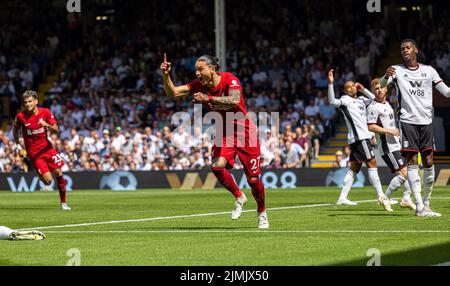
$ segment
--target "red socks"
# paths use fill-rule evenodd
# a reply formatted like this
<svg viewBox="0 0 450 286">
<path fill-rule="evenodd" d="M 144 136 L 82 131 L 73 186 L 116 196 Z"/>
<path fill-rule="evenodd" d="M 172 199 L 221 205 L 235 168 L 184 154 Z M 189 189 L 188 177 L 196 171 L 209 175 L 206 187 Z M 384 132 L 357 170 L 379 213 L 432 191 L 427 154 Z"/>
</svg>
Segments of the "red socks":
<svg viewBox="0 0 450 286">
<path fill-rule="evenodd" d="M 59 176 L 61 177 L 56 177 L 57 185 L 58 190 L 59 190 L 60 199 L 61 203 L 66 203 L 66 182 L 64 178 L 64 176 Z"/>
<path fill-rule="evenodd" d="M 234 181 L 233 178 L 229 172 L 229 171 L 222 167 L 214 167 L 213 166 L 212 171 L 221 184 L 237 198 L 241 196 L 242 194 L 238 187 Z"/>
<path fill-rule="evenodd" d="M 258 179 L 257 181 L 249 182 L 248 182 L 251 188 L 252 192 L 252 194 L 257 203 L 258 210 L 257 210 L 259 213 L 265 211 L 266 207 L 265 206 L 265 193 L 264 186 L 259 178 Z"/>
<path fill-rule="evenodd" d="M 229 171 L 222 167 L 212 167 L 212 171 L 215 175 L 221 184 L 237 198 L 241 196 L 242 194 L 238 187 L 234 181 Z M 257 180 L 252 182 L 248 182 L 251 188 L 253 197 L 257 203 L 258 212 L 262 212 L 266 210 L 265 203 L 265 193 L 264 186 L 259 178 Z"/>
</svg>

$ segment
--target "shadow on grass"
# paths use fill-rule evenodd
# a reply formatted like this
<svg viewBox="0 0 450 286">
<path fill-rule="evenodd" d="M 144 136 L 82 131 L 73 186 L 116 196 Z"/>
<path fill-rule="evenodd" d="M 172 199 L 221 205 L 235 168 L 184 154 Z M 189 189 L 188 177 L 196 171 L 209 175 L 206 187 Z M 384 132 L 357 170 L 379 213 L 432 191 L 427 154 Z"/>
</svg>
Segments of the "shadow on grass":
<svg viewBox="0 0 450 286">
<path fill-rule="evenodd" d="M 450 261 L 450 241 L 449 243 L 433 245 L 433 246 L 412 249 L 407 251 L 384 254 L 382 249 L 380 249 L 381 256 L 380 257 L 380 262 L 381 266 L 426 266 L 435 265 L 448 262 Z M 359 259 L 352 260 L 330 265 L 331 266 L 365 266 L 367 263 L 373 256 L 371 257 L 363 257 Z"/>
<path fill-rule="evenodd" d="M 256 227 L 247 227 L 243 226 L 239 227 L 219 227 L 215 226 L 207 227 L 181 227 L 183 226 L 177 227 L 169 227 L 165 226 L 159 227 L 154 227 L 154 226 L 150 228 L 137 228 L 133 230 L 146 231 L 154 231 L 163 230 L 174 231 L 181 230 L 179 231 L 198 230 L 198 231 L 205 230 L 215 230 L 219 231 L 226 230 L 241 230 L 252 229 L 256 229 Z"/>
<path fill-rule="evenodd" d="M 0 259 L 0 266 L 11 266 L 18 265 L 18 264 L 11 260 L 7 259 Z"/>
<path fill-rule="evenodd" d="M 386 216 L 405 217 L 414 216 L 414 212 L 406 210 L 400 210 L 392 212 L 388 212 L 380 208 L 381 209 L 373 210 L 365 210 L 350 208 L 340 208 L 338 209 L 333 209 L 323 210 L 326 212 L 331 212 L 334 214 L 328 214 L 328 216 L 336 217 L 337 216 Z"/>
<path fill-rule="evenodd" d="M 45 266 L 45 264 L 34 264 L 30 265 L 29 263 L 25 262 L 21 263 L 15 260 L 5 259 L 0 259 L 0 267 L 3 266 Z"/>
<path fill-rule="evenodd" d="M 330 214 L 327 216 L 331 217 L 350 216 L 358 216 L 365 217 L 363 216 L 374 217 L 399 217 L 412 216 L 410 215 L 397 214 L 387 213 L 345 213 L 341 214 Z"/>
</svg>

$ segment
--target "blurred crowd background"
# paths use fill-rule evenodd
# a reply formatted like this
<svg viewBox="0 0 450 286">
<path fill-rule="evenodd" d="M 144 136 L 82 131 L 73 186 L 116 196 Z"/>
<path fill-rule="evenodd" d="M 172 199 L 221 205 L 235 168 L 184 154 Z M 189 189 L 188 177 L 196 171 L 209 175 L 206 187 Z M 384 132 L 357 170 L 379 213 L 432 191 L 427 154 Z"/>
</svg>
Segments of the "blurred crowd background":
<svg viewBox="0 0 450 286">
<path fill-rule="evenodd" d="M 20 94 L 28 88 L 36 89 L 49 73 L 55 72 L 57 62 L 60 66 L 58 76 L 46 94 L 41 106 L 49 108 L 58 120 L 60 134 L 51 136 L 51 141 L 66 163 L 62 171 L 168 170 L 202 169 L 211 165 L 211 139 L 203 130 L 184 130 L 171 124 L 172 115 L 179 110 L 193 114 L 193 102 L 189 98 L 174 100 L 165 97 L 159 66 L 165 52 L 173 66 L 172 77 L 177 86 L 194 80 L 194 66 L 196 58 L 204 54 L 214 54 L 214 25 L 213 2 L 208 4 L 191 0 L 176 2 L 152 1 L 133 10 L 132 18 L 119 14 L 112 20 L 87 23 L 62 9 L 42 16 L 49 7 L 13 1 L 0 9 L 0 98 L 9 98 L 13 115 L 6 118 L 1 111 L 4 130 L 0 131 L 0 172 L 31 171 L 29 161 L 22 162 L 13 148 L 12 120 L 20 105 Z M 320 154 L 320 147 L 334 134 L 340 116 L 327 100 L 327 72 L 332 66 L 335 70 L 336 86 L 339 91 L 346 80 L 355 80 L 368 87 L 380 61 L 386 53 L 393 30 L 389 22 L 377 21 L 363 13 L 356 13 L 344 5 L 337 5 L 332 9 L 321 1 L 273 1 L 241 1 L 229 0 L 227 4 L 227 70 L 240 78 L 248 111 L 259 112 L 279 112 L 280 124 L 279 132 L 269 126 L 259 126 L 265 129 L 261 147 L 263 168 L 293 168 L 308 167 Z M 446 82 L 450 83 L 450 38 L 448 16 L 432 20 L 426 19 L 418 23 L 413 36 L 422 48 L 422 60 L 433 65 Z M 347 153 L 344 148 L 341 154 L 345 160 Z M 390 101 L 395 105 L 397 100 L 393 96 Z M 19 8 L 21 17 L 14 15 Z M 336 167 L 346 166 L 338 161 Z M 237 160 L 236 168 L 242 167 Z"/>
</svg>

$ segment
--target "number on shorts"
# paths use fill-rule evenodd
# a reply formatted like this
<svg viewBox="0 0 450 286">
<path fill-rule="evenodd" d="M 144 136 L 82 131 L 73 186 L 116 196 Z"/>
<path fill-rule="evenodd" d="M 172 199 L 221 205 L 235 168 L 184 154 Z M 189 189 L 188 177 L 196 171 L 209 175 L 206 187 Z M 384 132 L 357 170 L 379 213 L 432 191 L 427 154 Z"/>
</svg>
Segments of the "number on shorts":
<svg viewBox="0 0 450 286">
<path fill-rule="evenodd" d="M 251 170 L 253 171 L 258 170 L 260 162 L 260 156 L 259 156 L 255 159 L 251 159 L 250 162 L 252 165 Z"/>
<path fill-rule="evenodd" d="M 60 164 L 63 160 L 58 153 L 57 155 L 53 156 L 52 157 L 53 160 L 55 164 L 61 165 Z"/>
</svg>

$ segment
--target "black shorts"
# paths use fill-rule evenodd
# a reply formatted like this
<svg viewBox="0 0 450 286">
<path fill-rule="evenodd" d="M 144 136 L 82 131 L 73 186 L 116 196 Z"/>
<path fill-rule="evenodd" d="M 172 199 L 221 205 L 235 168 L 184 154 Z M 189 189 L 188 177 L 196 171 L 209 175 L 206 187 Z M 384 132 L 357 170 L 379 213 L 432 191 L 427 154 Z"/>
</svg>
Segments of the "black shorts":
<svg viewBox="0 0 450 286">
<path fill-rule="evenodd" d="M 400 124 L 402 152 L 413 152 L 417 153 L 429 150 L 435 151 L 435 148 L 433 132 L 433 128 L 432 124 L 426 125 L 415 125 L 401 122 Z"/>
<path fill-rule="evenodd" d="M 351 149 L 350 157 L 350 161 L 365 162 L 371 160 L 375 156 L 369 139 L 364 139 L 366 140 L 361 140 L 357 141 L 354 143 L 350 144 L 350 151 Z"/>
<path fill-rule="evenodd" d="M 403 168 L 406 164 L 405 160 L 402 156 L 402 153 L 399 151 L 393 151 L 395 152 L 386 153 L 383 155 L 382 156 L 383 159 L 389 168 L 391 169 L 392 173 L 394 173 L 397 171 L 398 171 Z"/>
</svg>

